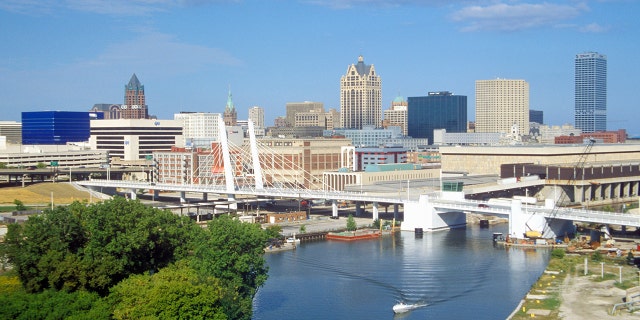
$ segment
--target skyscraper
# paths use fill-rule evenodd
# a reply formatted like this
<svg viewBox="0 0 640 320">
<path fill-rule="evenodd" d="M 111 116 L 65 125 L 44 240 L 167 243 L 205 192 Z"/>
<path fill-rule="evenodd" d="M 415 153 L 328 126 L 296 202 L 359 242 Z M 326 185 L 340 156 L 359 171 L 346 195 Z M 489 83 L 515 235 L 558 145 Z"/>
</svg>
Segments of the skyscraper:
<svg viewBox="0 0 640 320">
<path fill-rule="evenodd" d="M 124 119 L 148 119 L 148 112 L 145 99 L 144 86 L 140 82 L 134 72 L 129 82 L 125 87 L 124 104 L 120 108 L 120 114 L 119 118 Z"/>
<path fill-rule="evenodd" d="M 248 113 L 248 117 L 253 123 L 255 128 L 265 128 L 264 117 L 264 109 L 258 106 L 254 106 L 249 109 Z"/>
<path fill-rule="evenodd" d="M 429 92 L 427 96 L 417 97 L 408 97 L 407 116 L 407 121 L 408 135 L 414 138 L 427 138 L 429 143 L 433 144 L 434 137 L 433 132 L 434 129 L 446 129 L 447 132 L 466 132 L 467 120 L 467 96 L 454 95 L 450 92 L 446 91 L 440 92 Z"/>
<path fill-rule="evenodd" d="M 377 74 L 373 65 L 366 65 L 362 56 L 358 56 L 358 64 L 353 64 L 348 67 L 346 74 L 341 77 L 340 107 L 341 119 L 341 127 L 347 129 L 361 129 L 367 125 L 372 125 L 376 127 L 381 127 L 382 113 L 382 99 L 381 78 Z"/>
<path fill-rule="evenodd" d="M 493 80 L 476 80 L 476 115 L 475 132 L 481 133 L 485 132 L 492 133 L 511 133 L 515 124 L 520 134 L 529 134 L 529 84 L 523 80 L 495 79 Z"/>
<path fill-rule="evenodd" d="M 229 90 L 227 103 L 225 107 L 225 110 L 223 114 L 223 119 L 226 126 L 233 126 L 237 125 L 237 112 L 236 112 L 234 104 L 233 105 L 231 90 Z"/>
<path fill-rule="evenodd" d="M 575 127 L 585 132 L 606 131 L 607 88 L 607 56 L 593 52 L 586 52 L 588 53 L 577 54 L 575 58 Z"/>
</svg>

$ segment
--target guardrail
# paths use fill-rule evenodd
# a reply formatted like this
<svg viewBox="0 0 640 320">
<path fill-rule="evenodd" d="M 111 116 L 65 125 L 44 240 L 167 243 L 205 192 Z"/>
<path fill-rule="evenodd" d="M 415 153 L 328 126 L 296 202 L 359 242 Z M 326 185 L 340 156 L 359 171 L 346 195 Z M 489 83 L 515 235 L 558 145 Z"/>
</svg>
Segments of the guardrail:
<svg viewBox="0 0 640 320">
<path fill-rule="evenodd" d="M 406 199 L 401 197 L 393 198 L 368 195 L 366 192 L 313 190 L 303 189 L 285 189 L 268 187 L 263 189 L 247 188 L 237 188 L 229 193 L 224 186 L 208 185 L 181 185 L 132 181 L 94 179 L 86 181 L 77 181 L 79 185 L 90 186 L 111 187 L 131 189 L 157 189 L 169 191 L 248 195 L 267 197 L 279 197 L 305 199 L 318 199 L 358 201 L 397 204 L 417 203 L 419 201 Z M 582 209 L 556 208 L 552 209 L 540 206 L 524 204 L 523 210 L 535 214 L 540 214 L 547 218 L 578 221 L 592 223 L 613 224 L 640 227 L 640 216 L 632 216 L 627 214 L 587 210 Z M 436 208 L 457 210 L 499 215 L 509 215 L 511 211 L 510 205 L 489 203 L 484 201 L 470 200 L 456 200 L 444 199 L 436 194 L 428 194 L 428 199 Z"/>
</svg>

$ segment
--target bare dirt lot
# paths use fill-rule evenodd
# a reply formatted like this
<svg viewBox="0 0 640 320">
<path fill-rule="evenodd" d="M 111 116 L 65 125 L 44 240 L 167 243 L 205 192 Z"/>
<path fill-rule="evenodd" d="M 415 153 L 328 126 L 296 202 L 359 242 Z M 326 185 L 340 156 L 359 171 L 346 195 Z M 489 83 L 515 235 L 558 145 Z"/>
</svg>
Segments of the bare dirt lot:
<svg viewBox="0 0 640 320">
<path fill-rule="evenodd" d="M 625 309 L 623 309 L 615 315 L 610 314 L 613 306 L 617 303 L 621 303 L 622 299 L 625 295 L 625 291 L 614 286 L 616 280 L 594 281 L 596 276 L 585 276 L 574 274 L 568 274 L 560 288 L 561 296 L 561 302 L 559 316 L 560 319 L 572 320 L 593 319 L 640 319 L 640 312 L 630 313 Z"/>
</svg>

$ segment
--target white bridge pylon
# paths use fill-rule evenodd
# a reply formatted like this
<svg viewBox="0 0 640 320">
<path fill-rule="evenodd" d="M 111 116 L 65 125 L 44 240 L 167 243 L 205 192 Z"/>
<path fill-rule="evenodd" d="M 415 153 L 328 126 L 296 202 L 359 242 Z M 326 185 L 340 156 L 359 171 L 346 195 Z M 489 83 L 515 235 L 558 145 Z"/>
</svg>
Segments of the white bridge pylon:
<svg viewBox="0 0 640 320">
<path fill-rule="evenodd" d="M 230 153 L 229 138 L 228 140 L 227 128 L 221 115 L 218 118 L 219 125 L 218 126 L 223 160 L 226 190 L 230 196 L 236 189 L 235 181 L 232 169 L 232 163 Z M 255 180 L 255 186 L 256 190 L 264 190 L 264 177 L 262 171 L 257 143 L 255 135 L 254 124 L 250 118 L 248 121 L 248 130 L 250 143 L 251 159 L 251 163 Z"/>
<path fill-rule="evenodd" d="M 229 150 L 228 137 L 225 124 L 223 118 L 219 115 L 219 132 L 223 156 L 224 176 L 225 174 L 226 189 L 228 196 L 228 200 L 234 200 L 235 198 L 233 194 L 235 187 L 232 171 L 230 154 Z"/>
</svg>

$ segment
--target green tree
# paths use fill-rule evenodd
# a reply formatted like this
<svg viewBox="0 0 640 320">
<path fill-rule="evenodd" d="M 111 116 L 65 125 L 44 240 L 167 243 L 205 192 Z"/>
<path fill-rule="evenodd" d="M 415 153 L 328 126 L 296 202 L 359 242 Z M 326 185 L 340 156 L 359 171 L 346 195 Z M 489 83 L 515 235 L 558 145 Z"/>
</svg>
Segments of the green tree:
<svg viewBox="0 0 640 320">
<path fill-rule="evenodd" d="M 109 299 L 113 305 L 113 318 L 119 319 L 228 319 L 223 307 L 222 300 L 225 296 L 232 301 L 239 294 L 224 287 L 219 280 L 212 277 L 200 277 L 195 270 L 191 269 L 185 260 L 174 265 L 169 266 L 152 275 L 143 274 L 139 275 L 134 275 L 121 282 L 112 289 Z"/>
<path fill-rule="evenodd" d="M 16 269 L 22 284 L 28 292 L 37 292 L 49 288 L 71 291 L 84 289 L 106 295 L 110 287 L 132 274 L 155 271 L 187 255 L 192 248 L 193 240 L 202 230 L 186 217 L 179 217 L 167 211 L 163 211 L 145 206 L 139 202 L 117 197 L 112 200 L 89 206 L 76 202 L 67 207 L 57 207 L 38 216 L 31 217 L 22 227 L 10 227 L 7 234 L 7 256 Z"/>
<path fill-rule="evenodd" d="M 193 267 L 203 276 L 212 276 L 221 280 L 224 286 L 239 293 L 239 300 L 224 299 L 223 304 L 226 314 L 233 319 L 251 319 L 252 300 L 259 287 L 263 285 L 267 278 L 268 269 L 264 259 L 264 247 L 268 238 L 267 233 L 262 230 L 259 225 L 241 222 L 237 219 L 227 216 L 222 216 L 209 222 L 204 239 L 199 242 L 194 254 Z"/>
<path fill-rule="evenodd" d="M 281 238 L 282 226 L 278 225 L 269 225 L 265 230 L 268 238 Z"/>
<path fill-rule="evenodd" d="M 303 234 L 306 233 L 306 227 L 303 223 L 299 228 L 299 233 Z"/>
<path fill-rule="evenodd" d="M 13 203 L 16 205 L 16 211 L 23 211 L 27 210 L 27 208 L 21 200 L 16 199 L 15 198 Z"/>
<path fill-rule="evenodd" d="M 7 247 L 8 262 L 14 266 L 21 281 L 27 292 L 37 292 L 49 288 L 72 290 L 79 288 L 78 265 L 69 265 L 73 261 L 77 261 L 77 257 L 73 257 L 84 244 L 86 240 L 79 217 L 73 215 L 64 207 L 58 207 L 53 210 L 47 210 L 44 214 L 30 217 L 24 225 L 10 225 L 5 239 Z"/>
<path fill-rule="evenodd" d="M 36 166 L 38 169 L 42 169 L 47 168 L 47 164 L 40 162 L 38 162 Z"/>
<path fill-rule="evenodd" d="M 357 225 L 355 220 L 352 214 L 349 214 L 347 221 L 346 227 L 348 231 L 353 231 L 357 230 Z"/>
<path fill-rule="evenodd" d="M 104 319 L 109 319 L 111 312 L 107 304 L 102 300 L 98 294 L 84 291 L 69 292 L 52 290 L 50 289 L 36 294 L 29 294 L 24 291 L 16 292 L 9 294 L 0 294 L 0 318 L 5 319 Z"/>
<path fill-rule="evenodd" d="M 7 169 L 7 164 L 3 162 L 0 162 L 0 169 Z"/>
</svg>

